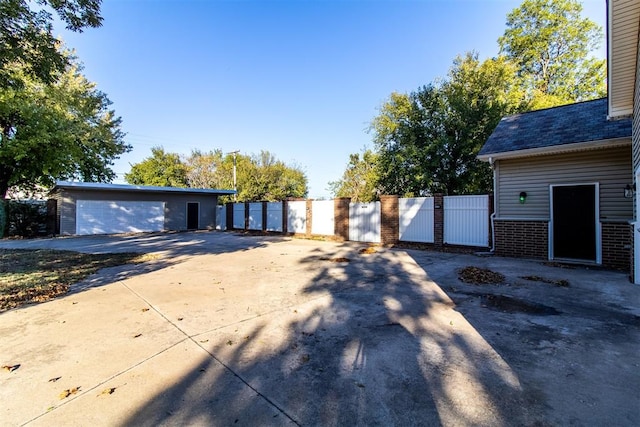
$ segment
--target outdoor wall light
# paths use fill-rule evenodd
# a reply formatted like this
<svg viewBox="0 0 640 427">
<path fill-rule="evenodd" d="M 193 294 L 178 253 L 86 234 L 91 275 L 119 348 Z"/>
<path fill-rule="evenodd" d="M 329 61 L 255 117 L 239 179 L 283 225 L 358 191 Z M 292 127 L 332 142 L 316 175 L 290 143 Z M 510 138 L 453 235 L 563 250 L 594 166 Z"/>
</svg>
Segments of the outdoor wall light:
<svg viewBox="0 0 640 427">
<path fill-rule="evenodd" d="M 520 192 L 519 196 L 519 200 L 521 204 L 524 204 L 526 200 L 527 196 L 527 193 L 525 192 Z"/>
<path fill-rule="evenodd" d="M 627 198 L 632 198 L 636 188 L 635 189 L 636 185 L 634 183 L 633 186 L 627 184 L 624 189 L 624 197 Z"/>
</svg>

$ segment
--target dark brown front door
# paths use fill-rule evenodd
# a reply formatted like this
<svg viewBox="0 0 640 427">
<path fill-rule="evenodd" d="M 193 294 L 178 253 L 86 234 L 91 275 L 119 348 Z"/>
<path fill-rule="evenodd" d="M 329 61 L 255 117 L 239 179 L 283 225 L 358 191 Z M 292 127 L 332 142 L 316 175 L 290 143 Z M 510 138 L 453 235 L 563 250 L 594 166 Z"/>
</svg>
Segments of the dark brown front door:
<svg viewBox="0 0 640 427">
<path fill-rule="evenodd" d="M 561 258 L 596 261 L 596 185 L 578 185 L 574 186 L 553 186 L 553 258 Z"/>
</svg>

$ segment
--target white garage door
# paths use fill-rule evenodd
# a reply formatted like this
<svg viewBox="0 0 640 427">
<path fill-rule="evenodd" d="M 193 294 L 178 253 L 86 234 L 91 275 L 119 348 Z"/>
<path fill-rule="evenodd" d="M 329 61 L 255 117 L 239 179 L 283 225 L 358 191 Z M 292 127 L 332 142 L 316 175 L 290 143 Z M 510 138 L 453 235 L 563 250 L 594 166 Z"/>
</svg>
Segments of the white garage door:
<svg viewBox="0 0 640 427">
<path fill-rule="evenodd" d="M 164 227 L 164 202 L 152 201 L 118 201 L 78 200 L 76 206 L 76 233 L 80 235 L 97 234 L 108 234 L 151 231 L 161 231 Z"/>
</svg>

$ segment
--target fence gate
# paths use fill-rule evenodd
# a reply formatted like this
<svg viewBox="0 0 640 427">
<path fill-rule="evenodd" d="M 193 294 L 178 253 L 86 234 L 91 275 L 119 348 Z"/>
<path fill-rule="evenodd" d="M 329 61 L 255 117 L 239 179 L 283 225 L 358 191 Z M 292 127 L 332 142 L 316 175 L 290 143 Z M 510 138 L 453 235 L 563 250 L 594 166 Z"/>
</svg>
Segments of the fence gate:
<svg viewBox="0 0 640 427">
<path fill-rule="evenodd" d="M 302 234 L 306 233 L 306 201 L 287 201 L 287 229 L 289 233 L 295 233 Z"/>
<path fill-rule="evenodd" d="M 417 198 L 399 198 L 399 241 L 415 242 L 434 243 L 434 197 L 419 197 Z"/>
<path fill-rule="evenodd" d="M 349 240 L 354 241 L 380 243 L 381 217 L 381 213 L 380 202 L 372 202 L 368 203 L 349 203 Z"/>
<path fill-rule="evenodd" d="M 488 247 L 489 241 L 489 207 L 487 194 L 477 196 L 448 196 L 444 197 L 444 243 L 462 245 Z"/>
<path fill-rule="evenodd" d="M 245 203 L 233 203 L 233 223 L 232 225 L 234 229 L 245 229 Z"/>
</svg>

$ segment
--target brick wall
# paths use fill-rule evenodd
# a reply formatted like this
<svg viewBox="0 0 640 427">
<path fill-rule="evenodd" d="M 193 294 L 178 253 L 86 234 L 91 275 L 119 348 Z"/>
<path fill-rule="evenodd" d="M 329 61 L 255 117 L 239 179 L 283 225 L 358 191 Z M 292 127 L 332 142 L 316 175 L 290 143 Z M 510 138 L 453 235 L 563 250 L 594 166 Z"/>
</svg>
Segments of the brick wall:
<svg viewBox="0 0 640 427">
<path fill-rule="evenodd" d="M 335 198 L 334 201 L 334 233 L 336 238 L 338 239 L 349 240 L 349 204 L 351 200 L 350 198 Z"/>
<path fill-rule="evenodd" d="M 439 194 L 434 194 L 434 246 L 437 248 L 441 248 L 444 243 L 444 200 L 443 195 L 438 193 Z"/>
<path fill-rule="evenodd" d="M 602 223 L 602 265 L 609 268 L 625 270 L 629 271 L 631 268 L 631 258 L 632 246 L 631 244 L 633 229 L 631 225 L 625 222 L 612 222 L 610 223 Z"/>
<path fill-rule="evenodd" d="M 502 220 L 495 220 L 495 253 L 500 256 L 521 257 L 529 258 L 548 259 L 548 221 L 524 221 Z"/>
<path fill-rule="evenodd" d="M 385 245 L 392 245 L 398 242 L 399 238 L 399 205 L 398 201 L 399 197 L 395 195 L 382 195 L 380 199 L 381 205 L 381 232 L 380 230 L 381 243 Z"/>
</svg>

